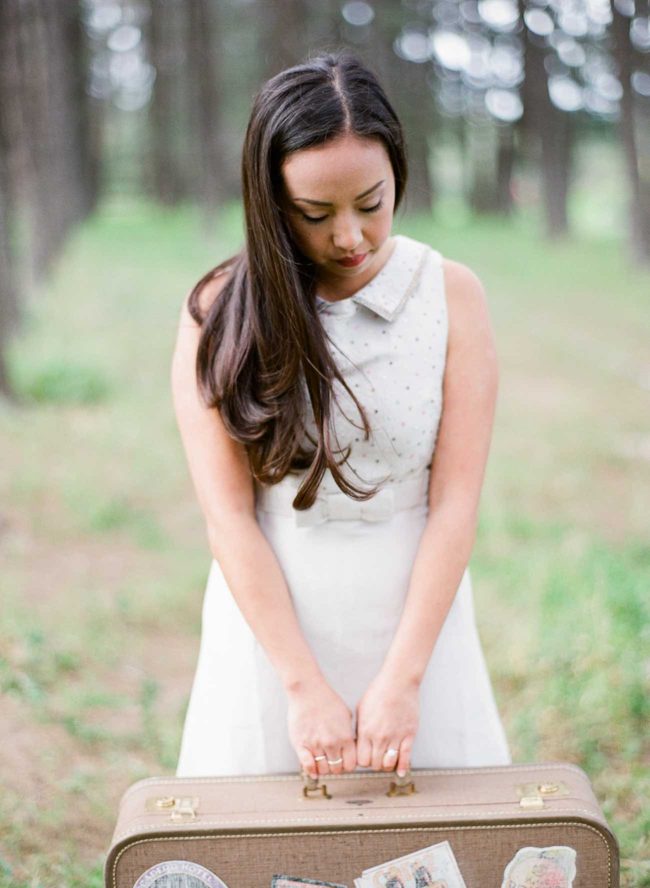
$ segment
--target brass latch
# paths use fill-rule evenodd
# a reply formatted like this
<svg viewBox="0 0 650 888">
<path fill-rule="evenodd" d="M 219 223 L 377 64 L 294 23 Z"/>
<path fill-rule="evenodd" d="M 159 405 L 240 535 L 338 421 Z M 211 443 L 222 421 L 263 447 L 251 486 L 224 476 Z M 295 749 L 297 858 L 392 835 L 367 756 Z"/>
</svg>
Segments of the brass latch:
<svg viewBox="0 0 650 888">
<path fill-rule="evenodd" d="M 198 797 L 184 797 L 164 796 L 162 797 L 151 797 L 146 800 L 145 807 L 146 811 L 169 811 L 170 819 L 176 821 L 196 820 L 199 801 Z"/>
<path fill-rule="evenodd" d="M 302 771 L 303 783 L 303 797 L 308 799 L 317 796 L 321 796 L 327 799 L 332 799 L 331 795 L 327 792 L 327 785 L 319 783 L 319 777 L 312 777 L 309 773 Z"/>
<path fill-rule="evenodd" d="M 569 789 L 566 783 L 561 781 L 547 782 L 532 782 L 516 785 L 516 789 L 518 797 L 534 796 L 559 797 L 569 795 Z"/>
<path fill-rule="evenodd" d="M 416 792 L 414 781 L 412 780 L 410 770 L 408 770 L 403 778 L 396 774 L 394 779 L 391 781 L 387 795 L 387 796 L 391 797 L 399 795 L 409 795 Z"/>
</svg>

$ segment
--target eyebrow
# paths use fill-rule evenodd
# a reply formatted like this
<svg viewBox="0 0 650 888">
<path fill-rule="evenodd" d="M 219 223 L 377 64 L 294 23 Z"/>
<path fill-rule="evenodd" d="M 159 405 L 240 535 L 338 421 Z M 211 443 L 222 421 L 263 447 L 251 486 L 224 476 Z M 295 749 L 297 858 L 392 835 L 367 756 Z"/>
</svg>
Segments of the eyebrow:
<svg viewBox="0 0 650 888">
<path fill-rule="evenodd" d="M 295 201 L 300 201 L 319 206 L 333 206 L 330 202 L 319 201 L 311 199 L 297 197 L 292 199 Z M 354 200 L 359 200 L 367 196 L 386 181 L 382 179 L 366 191 L 354 198 Z"/>
</svg>

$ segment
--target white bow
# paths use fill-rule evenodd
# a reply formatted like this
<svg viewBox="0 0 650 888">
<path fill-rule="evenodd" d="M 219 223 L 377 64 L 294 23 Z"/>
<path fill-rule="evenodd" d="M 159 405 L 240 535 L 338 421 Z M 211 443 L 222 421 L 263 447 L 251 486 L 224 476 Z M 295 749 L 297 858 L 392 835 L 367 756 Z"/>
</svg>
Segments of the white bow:
<svg viewBox="0 0 650 888">
<path fill-rule="evenodd" d="M 318 525 L 328 520 L 354 520 L 379 521 L 386 520 L 394 514 L 395 508 L 394 490 L 390 488 L 384 488 L 367 501 L 357 501 L 342 492 L 329 493 L 318 495 L 312 507 L 306 510 L 294 510 L 296 525 L 301 527 Z"/>
</svg>

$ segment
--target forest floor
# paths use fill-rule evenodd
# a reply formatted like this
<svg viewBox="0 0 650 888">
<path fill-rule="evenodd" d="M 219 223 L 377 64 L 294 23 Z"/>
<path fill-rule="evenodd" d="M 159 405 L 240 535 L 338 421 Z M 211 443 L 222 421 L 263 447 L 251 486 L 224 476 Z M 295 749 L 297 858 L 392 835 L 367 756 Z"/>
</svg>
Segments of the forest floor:
<svg viewBox="0 0 650 888">
<path fill-rule="evenodd" d="M 0 407 L 0 549 L 3 607 L 0 618 L 1 756 L 0 765 L 0 888 L 99 888 L 121 794 L 137 778 L 173 773 L 198 649 L 202 597 L 210 560 L 203 522 L 192 490 L 171 404 L 168 374 L 181 301 L 193 282 L 237 245 L 240 222 L 237 207 L 224 214 L 211 241 L 201 233 L 193 210 L 167 211 L 123 199 L 110 202 L 72 238 L 48 285 L 33 296 L 22 332 L 11 348 L 11 371 L 24 405 Z M 486 286 L 500 360 L 500 394 L 472 567 L 477 620 L 514 761 L 569 760 L 584 768 L 621 845 L 623 888 L 650 886 L 650 751 L 646 729 L 650 712 L 648 491 L 650 487 L 650 274 L 635 270 L 619 243 L 604 237 L 545 244 L 531 224 L 461 218 L 443 225 L 421 217 L 399 221 L 396 229 L 426 241 L 477 272 Z"/>
</svg>

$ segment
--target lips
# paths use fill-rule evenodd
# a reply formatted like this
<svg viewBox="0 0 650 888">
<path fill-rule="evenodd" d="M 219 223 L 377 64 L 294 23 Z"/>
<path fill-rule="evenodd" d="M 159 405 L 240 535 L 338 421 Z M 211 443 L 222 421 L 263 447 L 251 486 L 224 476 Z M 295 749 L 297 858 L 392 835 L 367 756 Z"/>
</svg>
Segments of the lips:
<svg viewBox="0 0 650 888">
<path fill-rule="evenodd" d="M 363 262 L 367 255 L 367 253 L 363 253 L 351 257 L 347 257 L 336 261 L 344 267 L 353 267 L 357 266 Z"/>
</svg>

